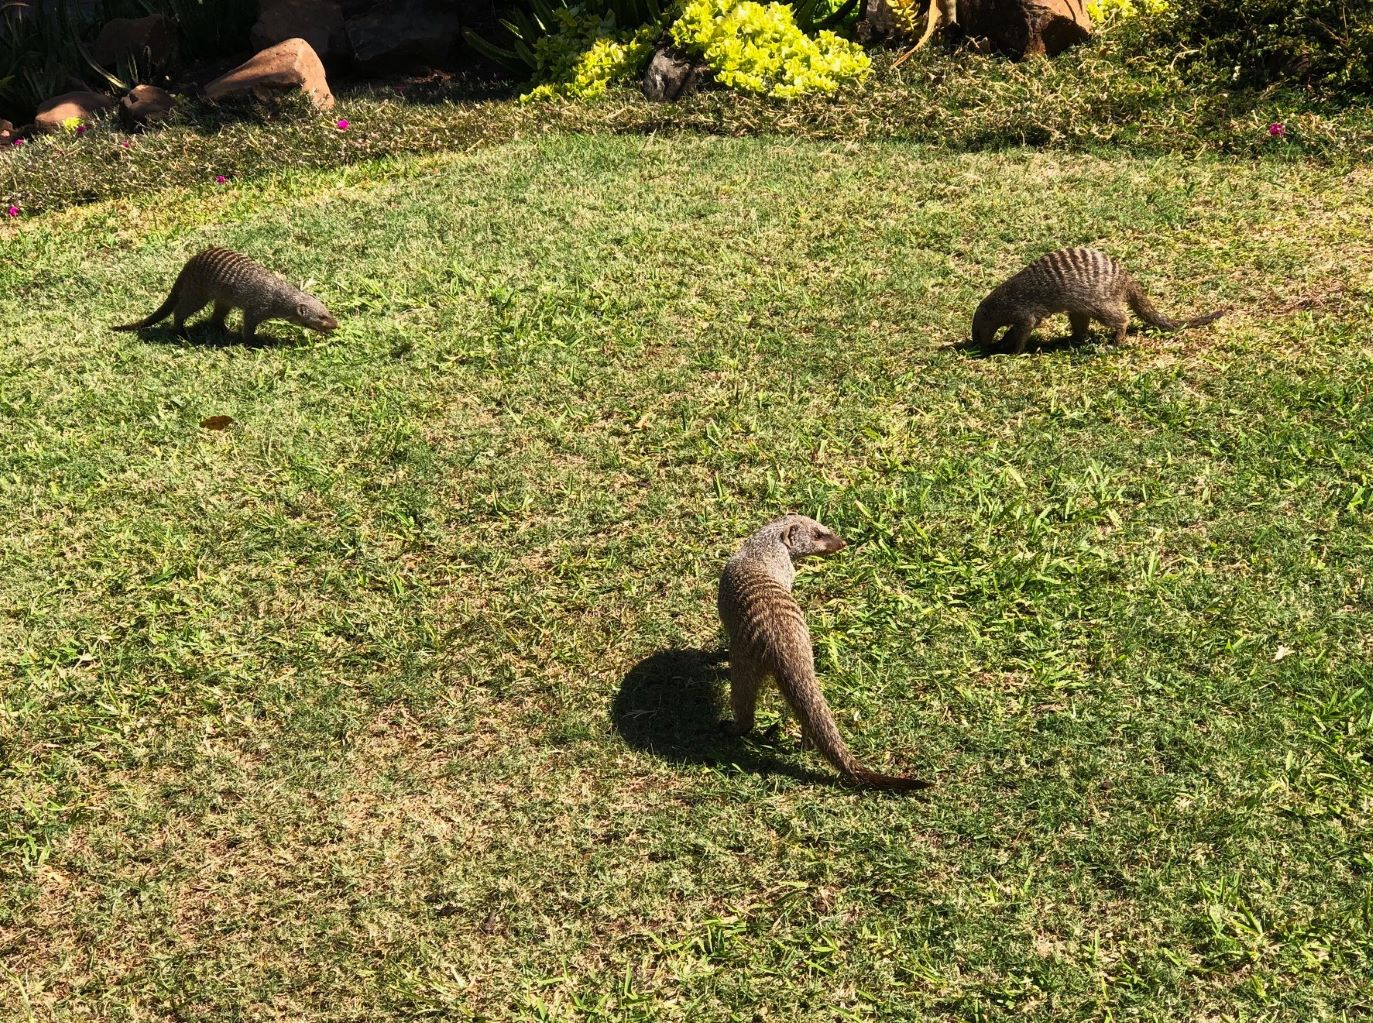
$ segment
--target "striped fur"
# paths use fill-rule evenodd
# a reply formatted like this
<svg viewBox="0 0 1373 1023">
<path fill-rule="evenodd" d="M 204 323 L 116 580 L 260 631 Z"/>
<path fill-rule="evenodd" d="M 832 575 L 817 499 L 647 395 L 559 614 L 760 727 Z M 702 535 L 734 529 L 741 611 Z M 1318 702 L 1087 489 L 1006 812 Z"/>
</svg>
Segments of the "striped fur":
<svg viewBox="0 0 1373 1023">
<path fill-rule="evenodd" d="M 1074 341 L 1084 340 L 1092 319 L 1098 320 L 1113 330 L 1115 343 L 1124 343 L 1131 309 L 1146 323 L 1167 332 L 1211 322 L 1223 314 L 1219 312 L 1180 322 L 1168 319 L 1155 308 L 1136 281 L 1111 257 L 1093 248 L 1063 248 L 1043 256 L 997 287 L 980 303 L 973 319 L 973 343 L 982 348 L 990 347 L 1001 327 L 1010 327 L 1003 342 L 1018 354 L 1023 352 L 1033 330 L 1044 317 L 1061 312 L 1068 313 Z"/>
<path fill-rule="evenodd" d="M 185 321 L 212 301 L 214 306 L 209 322 L 221 328 L 230 309 L 239 308 L 243 311 L 242 337 L 245 342 L 252 342 L 258 324 L 269 319 L 285 319 L 304 327 L 327 333 L 337 328 L 337 322 L 320 301 L 290 285 L 248 257 L 224 248 L 211 247 L 192 257 L 181 271 L 167 299 L 157 310 L 141 321 L 113 328 L 117 330 L 138 330 L 153 325 L 172 313 L 176 332 L 185 336 Z"/>
<path fill-rule="evenodd" d="M 731 735 L 744 735 L 753 728 L 759 689 L 770 676 L 801 723 L 805 742 L 814 746 L 853 784 L 890 789 L 917 789 L 929 786 L 927 782 L 868 771 L 855 760 L 840 734 L 815 675 L 812 647 L 804 615 L 791 593 L 795 575 L 794 561 L 810 555 L 827 556 L 846 546 L 839 536 L 809 517 L 790 515 L 772 521 L 748 539 L 726 565 L 719 583 L 718 610 L 729 640 L 733 721 L 723 725 Z"/>
</svg>

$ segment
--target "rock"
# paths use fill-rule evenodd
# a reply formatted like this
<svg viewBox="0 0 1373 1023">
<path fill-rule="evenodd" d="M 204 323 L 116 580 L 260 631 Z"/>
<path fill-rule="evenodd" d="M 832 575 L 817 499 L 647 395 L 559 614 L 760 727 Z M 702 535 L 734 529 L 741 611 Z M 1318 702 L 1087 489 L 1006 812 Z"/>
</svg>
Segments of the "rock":
<svg viewBox="0 0 1373 1023">
<path fill-rule="evenodd" d="M 251 42 L 256 49 L 263 49 L 293 38 L 301 38 L 307 41 L 323 61 L 330 64 L 345 60 L 351 53 L 349 41 L 340 4 L 331 0 L 263 0 L 259 17 L 251 31 Z"/>
<path fill-rule="evenodd" d="M 90 122 L 98 114 L 107 111 L 115 105 L 115 101 L 110 97 L 90 91 L 73 91 L 51 98 L 38 106 L 34 121 L 35 131 L 50 132 L 62 130 L 64 123 L 75 117 L 82 122 Z"/>
<path fill-rule="evenodd" d="M 132 131 L 166 119 L 170 114 L 174 104 L 173 95 L 155 86 L 145 84 L 136 86 L 121 99 L 118 112 L 121 122 L 127 130 Z"/>
<path fill-rule="evenodd" d="M 323 66 L 311 45 L 302 38 L 292 38 L 263 50 L 243 64 L 207 84 L 204 91 L 206 98 L 216 100 L 250 91 L 259 101 L 266 102 L 278 94 L 295 89 L 302 90 L 319 110 L 333 109 L 335 101 L 329 88 Z"/>
<path fill-rule="evenodd" d="M 1070 46 L 1090 40 L 1093 29 L 1082 0 L 958 0 L 958 24 L 969 37 L 986 37 L 994 50 L 1017 59 L 1035 55 L 1054 56 Z"/>
<path fill-rule="evenodd" d="M 14 125 L 8 120 L 0 119 L 0 152 L 5 151 L 5 147 L 11 146 L 17 134 L 14 129 Z"/>
<path fill-rule="evenodd" d="M 429 0 L 398 0 L 394 3 L 379 3 L 366 13 L 347 21 L 346 26 L 355 61 L 361 71 L 370 72 L 397 66 L 433 65 L 441 63 L 458 38 L 461 26 L 451 4 Z"/>
<path fill-rule="evenodd" d="M 152 15 L 142 18 L 114 18 L 104 25 L 91 48 L 91 53 L 96 62 L 107 68 L 114 68 L 127 59 L 132 59 L 142 71 L 169 66 L 175 57 L 177 40 L 172 24 L 163 15 Z"/>
<path fill-rule="evenodd" d="M 640 83 L 641 92 L 649 100 L 659 102 L 674 100 L 694 89 L 702 78 L 703 66 L 668 46 L 657 50 L 645 70 Z"/>
<path fill-rule="evenodd" d="M 899 35 L 892 11 L 886 0 L 864 0 L 862 16 L 856 27 L 855 37 L 862 46 L 869 47 Z"/>
</svg>

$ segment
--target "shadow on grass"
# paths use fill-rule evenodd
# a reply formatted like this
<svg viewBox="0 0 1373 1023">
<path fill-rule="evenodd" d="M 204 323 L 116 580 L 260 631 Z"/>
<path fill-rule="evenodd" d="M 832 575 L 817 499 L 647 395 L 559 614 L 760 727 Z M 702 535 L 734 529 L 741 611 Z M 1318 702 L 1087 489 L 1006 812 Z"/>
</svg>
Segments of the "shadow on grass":
<svg viewBox="0 0 1373 1023">
<path fill-rule="evenodd" d="M 1069 334 L 1056 337 L 1037 334 L 1031 336 L 1022 355 L 1047 354 L 1066 352 L 1080 357 L 1093 358 L 1112 345 L 1108 338 L 1091 334 L 1081 340 L 1076 340 Z M 1001 339 L 994 339 L 989 345 L 983 346 L 970 338 L 950 343 L 948 347 L 953 350 L 967 352 L 971 358 L 989 358 L 997 356 L 1015 356 L 1014 352 Z"/>
<path fill-rule="evenodd" d="M 796 766 L 757 749 L 763 740 L 752 738 L 736 739 L 724 735 L 719 726 L 723 715 L 721 695 L 729 690 L 725 652 L 696 649 L 668 649 L 639 661 L 626 675 L 611 707 L 612 726 L 629 745 L 673 764 L 731 765 L 748 774 L 782 774 L 805 783 L 839 786 L 838 778 Z"/>
<path fill-rule="evenodd" d="M 260 328 L 251 342 L 244 342 L 240 331 L 234 328 L 218 329 L 207 325 L 190 326 L 184 335 L 178 333 L 170 326 L 153 326 L 129 333 L 148 343 L 188 348 L 218 349 L 235 347 L 249 349 L 272 348 L 288 348 L 300 343 L 296 340 L 277 337 Z"/>
</svg>

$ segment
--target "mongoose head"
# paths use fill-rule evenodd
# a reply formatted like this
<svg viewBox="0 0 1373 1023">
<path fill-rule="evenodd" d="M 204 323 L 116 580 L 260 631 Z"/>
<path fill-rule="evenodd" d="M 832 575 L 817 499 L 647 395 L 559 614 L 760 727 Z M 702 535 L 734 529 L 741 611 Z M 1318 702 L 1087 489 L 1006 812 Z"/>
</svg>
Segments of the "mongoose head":
<svg viewBox="0 0 1373 1023">
<path fill-rule="evenodd" d="M 303 296 L 294 308 L 293 321 L 299 325 L 324 333 L 329 333 L 336 329 L 338 325 L 336 319 L 332 316 L 323 303 L 311 296 Z"/>
<path fill-rule="evenodd" d="M 809 556 L 828 556 L 844 548 L 847 543 L 837 534 L 810 517 L 790 514 L 774 520 L 764 528 L 773 531 L 793 562 Z"/>
</svg>

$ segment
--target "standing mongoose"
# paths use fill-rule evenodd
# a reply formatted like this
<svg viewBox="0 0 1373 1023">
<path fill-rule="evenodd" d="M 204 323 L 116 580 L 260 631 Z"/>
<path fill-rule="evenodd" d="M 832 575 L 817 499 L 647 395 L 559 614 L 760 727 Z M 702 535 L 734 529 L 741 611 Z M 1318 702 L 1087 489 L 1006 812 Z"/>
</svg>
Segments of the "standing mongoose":
<svg viewBox="0 0 1373 1023">
<path fill-rule="evenodd" d="M 1131 308 L 1146 323 L 1167 331 L 1208 323 L 1223 315 L 1221 311 L 1181 322 L 1170 320 L 1158 312 L 1135 279 L 1112 258 L 1094 248 L 1062 248 L 1041 257 L 994 289 L 979 305 L 973 319 L 973 343 L 983 349 L 990 347 L 997 331 L 1004 326 L 1010 327 L 1003 342 L 1017 354 L 1023 353 L 1030 335 L 1043 317 L 1061 312 L 1069 313 L 1073 341 L 1084 341 L 1092 318 L 1113 329 L 1115 344 L 1124 343 Z"/>
<path fill-rule="evenodd" d="M 813 519 L 798 515 L 788 515 L 775 519 L 751 536 L 727 563 L 721 575 L 718 594 L 718 612 L 728 637 L 733 721 L 721 724 L 727 733 L 738 737 L 752 730 L 760 685 L 771 676 L 802 725 L 804 742 L 817 748 L 852 784 L 893 789 L 927 788 L 930 783 L 910 778 L 880 774 L 863 768 L 853 757 L 840 734 L 817 681 L 810 638 L 803 613 L 793 597 L 794 562 L 809 555 L 827 556 L 845 548 L 845 540 Z"/>
<path fill-rule="evenodd" d="M 326 334 L 339 326 L 322 302 L 292 286 L 248 257 L 221 247 L 210 247 L 190 258 L 180 273 L 166 301 L 153 313 L 141 321 L 112 328 L 116 330 L 137 330 L 153 325 L 173 313 L 175 331 L 185 337 L 185 321 L 213 300 L 215 306 L 208 322 L 222 328 L 226 317 L 233 307 L 243 311 L 242 336 L 243 342 L 252 342 L 257 325 L 269 319 L 283 319 Z"/>
</svg>

